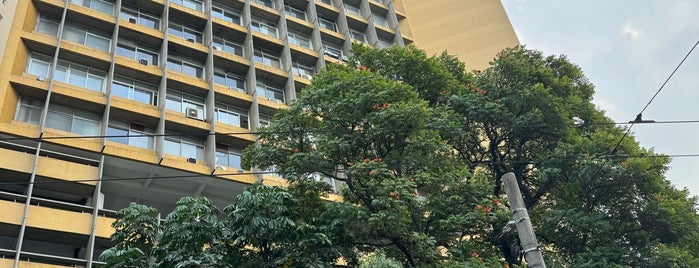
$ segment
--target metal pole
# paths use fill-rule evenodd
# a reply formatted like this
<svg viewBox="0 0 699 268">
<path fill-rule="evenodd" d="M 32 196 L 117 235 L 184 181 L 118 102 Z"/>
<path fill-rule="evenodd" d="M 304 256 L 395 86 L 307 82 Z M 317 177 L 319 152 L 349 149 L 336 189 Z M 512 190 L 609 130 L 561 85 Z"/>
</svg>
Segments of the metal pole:
<svg viewBox="0 0 699 268">
<path fill-rule="evenodd" d="M 502 177 L 502 179 L 511 209 L 513 213 L 514 219 L 523 250 L 524 256 L 528 264 L 528 267 L 537 268 L 539 267 L 544 268 L 546 267 L 540 250 L 539 250 L 538 245 L 528 212 L 524 204 L 518 184 L 515 176 L 511 171 Z"/>
</svg>

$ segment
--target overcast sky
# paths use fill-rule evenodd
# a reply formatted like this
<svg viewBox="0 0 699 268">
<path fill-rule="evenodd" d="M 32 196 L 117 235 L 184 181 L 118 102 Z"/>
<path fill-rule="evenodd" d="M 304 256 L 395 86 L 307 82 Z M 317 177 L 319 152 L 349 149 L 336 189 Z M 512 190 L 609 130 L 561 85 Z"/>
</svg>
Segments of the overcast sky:
<svg viewBox="0 0 699 268">
<path fill-rule="evenodd" d="M 628 0 L 622 1 L 596 0 L 576 1 L 554 0 L 502 0 L 520 42 L 530 48 L 542 51 L 545 55 L 564 54 L 573 62 L 579 65 L 596 88 L 594 103 L 616 122 L 626 122 L 634 119 L 669 75 L 699 38 L 699 1 L 689 0 Z M 659 121 L 680 120 L 699 120 L 699 46 L 688 58 L 643 114 L 643 118 Z M 633 127 L 633 133 L 642 146 L 666 154 L 699 154 L 699 123 L 687 124 L 638 124 Z M 693 195 L 699 195 L 699 157 L 673 158 L 667 176 L 677 188 L 688 188 Z"/>
</svg>

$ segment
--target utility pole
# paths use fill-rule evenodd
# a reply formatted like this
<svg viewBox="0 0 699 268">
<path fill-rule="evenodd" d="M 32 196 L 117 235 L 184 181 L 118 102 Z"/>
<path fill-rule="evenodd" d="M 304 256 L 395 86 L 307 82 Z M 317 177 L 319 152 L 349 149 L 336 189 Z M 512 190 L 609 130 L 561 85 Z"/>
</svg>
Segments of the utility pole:
<svg viewBox="0 0 699 268">
<path fill-rule="evenodd" d="M 529 267 L 534 268 L 546 268 L 541 252 L 538 247 L 538 245 L 528 212 L 524 204 L 518 184 L 514 173 L 510 172 L 504 175 L 502 179 L 511 209 L 513 213 L 514 221 L 521 243 L 524 255 Z"/>
</svg>

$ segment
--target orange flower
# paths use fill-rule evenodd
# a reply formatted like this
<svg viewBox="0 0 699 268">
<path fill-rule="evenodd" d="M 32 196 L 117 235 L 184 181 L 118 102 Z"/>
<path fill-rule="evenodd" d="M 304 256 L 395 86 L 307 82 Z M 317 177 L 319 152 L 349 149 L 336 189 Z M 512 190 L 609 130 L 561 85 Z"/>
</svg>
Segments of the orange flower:
<svg viewBox="0 0 699 268">
<path fill-rule="evenodd" d="M 378 158 L 378 157 L 373 160 L 376 162 L 381 162 L 382 160 L 382 158 Z"/>
<path fill-rule="evenodd" d="M 378 172 L 374 170 L 373 170 L 371 171 L 370 171 L 369 175 L 374 176 L 378 174 Z"/>
<path fill-rule="evenodd" d="M 369 163 L 371 161 L 367 158 L 366 158 L 362 161 L 365 163 Z"/>
<path fill-rule="evenodd" d="M 298 153 L 299 151 L 298 147 L 297 149 L 296 147 L 294 150 L 294 153 Z"/>
<path fill-rule="evenodd" d="M 475 209 L 476 208 L 478 210 L 479 210 L 483 207 L 480 205 L 476 205 Z"/>
</svg>

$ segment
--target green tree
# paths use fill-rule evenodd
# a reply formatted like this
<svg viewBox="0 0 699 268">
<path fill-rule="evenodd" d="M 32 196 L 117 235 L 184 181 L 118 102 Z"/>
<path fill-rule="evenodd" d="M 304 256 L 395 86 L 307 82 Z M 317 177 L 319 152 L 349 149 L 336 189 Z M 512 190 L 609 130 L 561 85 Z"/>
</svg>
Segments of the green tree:
<svg viewBox="0 0 699 268">
<path fill-rule="evenodd" d="M 336 217 L 347 234 L 343 237 L 352 248 L 371 252 L 378 248 L 383 249 L 388 256 L 401 261 L 407 266 L 431 265 L 450 258 L 461 260 L 472 258 L 471 253 L 486 246 L 480 243 L 487 234 L 487 223 L 495 218 L 491 199 L 488 195 L 492 187 L 487 180 L 472 177 L 452 152 L 452 148 L 442 140 L 437 129 L 444 128 L 443 111 L 430 108 L 428 101 L 419 98 L 418 90 L 405 82 L 393 80 L 389 73 L 374 72 L 361 66 L 331 65 L 315 76 L 313 83 L 298 95 L 298 99 L 287 109 L 276 114 L 271 124 L 259 134 L 260 143 L 245 150 L 243 160 L 245 165 L 264 168 L 275 165 L 284 177 L 298 183 L 309 182 L 316 173 L 344 182 L 346 187 L 342 194 L 344 202 L 333 205 Z M 450 76 L 446 70 L 434 63 L 434 69 L 445 77 Z M 424 81 L 431 79 L 426 75 Z"/>
</svg>

